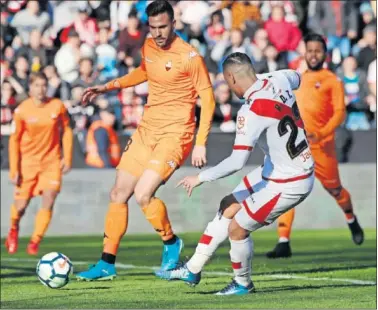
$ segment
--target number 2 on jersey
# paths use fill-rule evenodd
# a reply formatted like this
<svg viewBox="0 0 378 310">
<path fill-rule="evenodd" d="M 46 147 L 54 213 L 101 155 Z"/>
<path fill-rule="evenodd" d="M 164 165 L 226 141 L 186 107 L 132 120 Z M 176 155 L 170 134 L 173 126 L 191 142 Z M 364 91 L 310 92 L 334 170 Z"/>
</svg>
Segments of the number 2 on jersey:
<svg viewBox="0 0 378 310">
<path fill-rule="evenodd" d="M 278 125 L 278 132 L 281 137 L 288 133 L 288 127 L 290 127 L 290 135 L 287 142 L 286 147 L 288 153 L 291 159 L 298 157 L 308 146 L 306 140 L 302 140 L 298 145 L 294 145 L 297 138 L 298 132 L 298 127 L 294 121 L 300 119 L 299 109 L 298 109 L 296 101 L 292 107 L 293 115 L 295 119 L 288 115 L 284 116 L 281 120 Z"/>
</svg>

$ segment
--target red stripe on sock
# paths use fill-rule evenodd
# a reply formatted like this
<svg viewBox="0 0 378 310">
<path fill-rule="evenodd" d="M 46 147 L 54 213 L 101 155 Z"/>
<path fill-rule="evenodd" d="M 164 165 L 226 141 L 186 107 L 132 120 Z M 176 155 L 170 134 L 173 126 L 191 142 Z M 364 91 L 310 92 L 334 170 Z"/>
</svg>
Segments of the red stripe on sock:
<svg viewBox="0 0 378 310">
<path fill-rule="evenodd" d="M 232 268 L 235 269 L 241 269 L 242 267 L 242 266 L 241 262 L 232 262 Z"/>
<path fill-rule="evenodd" d="M 206 244 L 206 245 L 210 244 L 210 243 L 213 238 L 214 237 L 204 234 L 203 234 L 200 239 L 199 242 L 199 243 Z"/>
</svg>

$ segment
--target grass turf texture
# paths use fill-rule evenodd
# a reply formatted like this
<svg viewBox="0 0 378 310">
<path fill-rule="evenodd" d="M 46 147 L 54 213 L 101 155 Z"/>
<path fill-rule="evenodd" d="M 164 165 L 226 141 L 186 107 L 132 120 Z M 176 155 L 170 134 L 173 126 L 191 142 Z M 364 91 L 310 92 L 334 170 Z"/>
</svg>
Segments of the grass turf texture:
<svg viewBox="0 0 378 310">
<path fill-rule="evenodd" d="M 24 252 L 28 239 L 21 239 L 18 254 L 10 256 L 2 245 L 1 252 L 1 308 L 62 308 L 66 309 L 81 308 L 206 308 L 226 308 L 230 309 L 253 308 L 376 308 L 376 284 L 365 284 L 369 281 L 376 283 L 376 230 L 367 230 L 365 243 L 359 247 L 353 245 L 348 229 L 343 230 L 294 231 L 292 238 L 292 247 L 294 255 L 291 259 L 267 260 L 264 253 L 274 247 L 276 240 L 276 231 L 259 231 L 253 234 L 255 245 L 255 256 L 253 262 L 253 278 L 256 289 L 256 293 L 245 296 L 214 296 L 212 293 L 229 283 L 231 276 L 211 274 L 211 272 L 232 272 L 229 260 L 229 245 L 227 241 L 217 252 L 211 263 L 204 269 L 210 274 L 204 274 L 201 283 L 194 289 L 181 282 L 173 282 L 157 279 L 149 268 L 117 269 L 118 276 L 114 281 L 102 282 L 77 282 L 73 277 L 67 286 L 58 290 L 49 289 L 40 284 L 35 274 L 37 258 L 34 260 Z M 100 257 L 102 240 L 100 236 L 91 237 L 47 237 L 41 247 L 40 256 L 48 252 L 59 251 L 67 255 L 73 261 L 75 273 L 88 268 L 83 262 L 94 263 Z M 117 262 L 139 266 L 159 266 L 162 247 L 157 235 L 135 235 L 124 237 Z M 182 257 L 190 257 L 201 234 L 181 234 L 186 244 Z M 277 278 L 283 274 L 288 274 L 297 278 Z M 344 279 L 365 281 L 358 284 Z"/>
</svg>

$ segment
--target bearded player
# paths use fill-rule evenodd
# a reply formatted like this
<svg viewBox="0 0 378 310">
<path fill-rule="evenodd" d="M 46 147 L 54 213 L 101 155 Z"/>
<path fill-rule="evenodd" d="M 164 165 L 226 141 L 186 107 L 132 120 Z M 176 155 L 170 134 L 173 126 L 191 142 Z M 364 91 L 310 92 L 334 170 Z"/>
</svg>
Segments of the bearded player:
<svg viewBox="0 0 378 310">
<path fill-rule="evenodd" d="M 201 99 L 201 119 L 192 155 L 192 164 L 198 168 L 206 164 L 206 143 L 214 112 L 215 102 L 209 75 L 203 60 L 193 48 L 177 36 L 174 31 L 175 24 L 173 9 L 167 1 L 154 1 L 146 8 L 150 31 L 152 38 L 146 40 L 142 49 L 142 64 L 129 74 L 103 85 L 88 88 L 83 95 L 83 102 L 90 101 L 98 94 L 133 86 L 149 81 L 149 96 L 140 125 L 130 139 L 118 166 L 115 184 L 110 194 L 111 199 L 105 221 L 104 245 L 101 260 L 93 267 L 77 275 L 78 279 L 87 281 L 113 279 L 116 275 L 115 265 L 116 256 L 121 239 L 127 230 L 128 218 L 128 202 L 133 193 L 147 220 L 160 235 L 164 244 L 161 266 L 162 270 L 174 268 L 178 262 L 184 242 L 174 234 L 169 220 L 166 206 L 163 201 L 155 197 L 155 193 L 162 184 L 167 181 L 177 168 L 184 163 L 192 148 L 195 129 L 194 110 L 198 95 Z"/>
<path fill-rule="evenodd" d="M 335 130 L 341 125 L 344 120 L 346 111 L 345 106 L 343 85 L 336 75 L 329 70 L 322 68 L 326 58 L 326 43 L 320 35 L 316 34 L 310 34 L 305 38 L 306 50 L 305 57 L 308 69 L 302 76 L 302 80 L 300 88 L 295 93 L 300 113 L 304 123 L 311 150 L 315 163 L 315 176 L 321 183 L 325 189 L 335 200 L 344 213 L 347 222 L 355 244 L 360 245 L 364 242 L 364 234 L 358 222 L 354 212 L 350 194 L 342 185 L 340 179 L 336 154 L 335 141 Z M 292 255 L 289 241 L 295 211 L 292 209 L 281 216 L 278 220 L 278 226 L 279 242 L 273 250 L 267 253 L 268 258 L 290 257 Z"/>
</svg>

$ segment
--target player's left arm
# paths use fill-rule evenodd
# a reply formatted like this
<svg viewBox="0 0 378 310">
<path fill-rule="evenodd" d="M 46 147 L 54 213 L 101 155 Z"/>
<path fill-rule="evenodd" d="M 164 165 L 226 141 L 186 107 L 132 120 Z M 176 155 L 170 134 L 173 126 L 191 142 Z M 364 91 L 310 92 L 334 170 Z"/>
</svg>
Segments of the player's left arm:
<svg viewBox="0 0 378 310">
<path fill-rule="evenodd" d="M 63 131 L 62 142 L 63 150 L 62 169 L 63 173 L 67 173 L 70 169 L 72 165 L 73 143 L 73 132 L 70 126 L 70 122 L 68 114 L 66 109 L 63 103 L 61 103 L 61 109 L 60 113 L 62 129 Z"/>
<path fill-rule="evenodd" d="M 342 124 L 345 119 L 346 115 L 346 111 L 344 99 L 345 98 L 344 93 L 344 88 L 342 83 L 339 79 L 335 78 L 335 79 L 331 84 L 331 103 L 333 107 L 333 114 L 325 126 L 319 130 L 319 135 L 318 139 L 324 138 L 331 134 Z"/>
<path fill-rule="evenodd" d="M 215 106 L 215 99 L 208 71 L 202 57 L 195 51 L 191 51 L 188 55 L 185 55 L 186 59 L 186 69 L 201 100 L 201 109 L 199 129 L 197 133 L 195 147 L 192 156 L 192 164 L 197 167 L 201 167 L 206 164 L 206 145 L 209 132 L 211 128 Z"/>
</svg>

